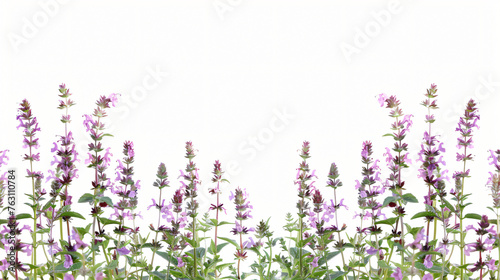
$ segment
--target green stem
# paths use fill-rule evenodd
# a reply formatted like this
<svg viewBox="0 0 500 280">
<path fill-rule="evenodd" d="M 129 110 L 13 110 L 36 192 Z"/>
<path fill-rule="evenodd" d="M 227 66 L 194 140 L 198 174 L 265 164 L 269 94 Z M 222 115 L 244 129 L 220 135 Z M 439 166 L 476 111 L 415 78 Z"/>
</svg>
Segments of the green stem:
<svg viewBox="0 0 500 280">
<path fill-rule="evenodd" d="M 267 237 L 269 246 L 270 246 L 270 256 L 267 275 L 268 279 L 270 277 L 270 273 L 272 262 L 272 242 L 269 237 Z"/>
<path fill-rule="evenodd" d="M 302 252 L 303 230 L 303 222 L 302 217 L 303 216 L 299 216 L 299 271 L 298 273 L 301 278 L 302 276 Z M 301 208 L 304 204 L 304 197 L 302 197 L 302 201 Z M 302 213 L 300 214 L 302 215 Z"/>
</svg>

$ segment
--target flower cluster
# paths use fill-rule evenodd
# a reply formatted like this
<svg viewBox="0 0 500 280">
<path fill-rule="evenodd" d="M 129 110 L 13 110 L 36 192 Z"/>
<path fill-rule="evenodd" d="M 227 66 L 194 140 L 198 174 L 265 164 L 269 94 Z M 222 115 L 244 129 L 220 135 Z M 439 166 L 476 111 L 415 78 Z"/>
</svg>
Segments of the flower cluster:
<svg viewBox="0 0 500 280">
<path fill-rule="evenodd" d="M 485 257 L 483 253 L 492 251 L 494 242 L 497 235 L 496 231 L 493 228 L 493 226 L 490 227 L 487 215 L 483 215 L 480 222 L 478 222 L 478 226 L 477 228 L 471 225 L 467 226 L 466 231 L 473 230 L 476 232 L 477 238 L 476 242 L 467 244 L 465 246 L 465 252 L 466 256 L 470 256 L 470 253 L 475 252 L 479 252 L 479 259 L 469 270 L 473 272 L 479 270 L 481 279 L 483 275 L 483 270 L 486 266 L 490 270 L 496 270 L 495 260 L 493 258 L 489 258 L 486 262 L 486 260 L 482 258 Z"/>
<path fill-rule="evenodd" d="M 500 149 L 496 151 L 490 150 L 490 155 L 487 159 L 491 159 L 490 165 L 493 165 L 495 168 L 495 173 L 491 172 L 490 171 L 490 176 L 488 179 L 487 185 L 490 189 L 493 200 L 493 206 L 496 208 L 500 208 Z"/>
<path fill-rule="evenodd" d="M 234 235 L 239 235 L 239 247 L 236 251 L 235 256 L 238 261 L 238 269 L 237 276 L 240 280 L 240 261 L 247 259 L 247 253 L 245 249 L 254 245 L 253 240 L 249 239 L 250 242 L 243 243 L 243 236 L 251 232 L 255 231 L 254 227 L 249 228 L 242 223 L 252 217 L 250 212 L 253 207 L 248 199 L 248 194 L 245 189 L 238 187 L 235 191 L 235 193 L 231 192 L 229 199 L 234 202 L 236 211 L 236 215 L 235 226 L 231 231 Z"/>
<path fill-rule="evenodd" d="M 40 153 L 34 153 L 34 150 L 39 148 L 39 138 L 35 138 L 40 129 L 36 117 L 33 116 L 30 103 L 25 99 L 20 103 L 19 114 L 16 118 L 21 122 L 17 128 L 23 128 L 24 144 L 23 148 L 28 148 L 29 154 L 24 154 L 24 160 L 29 161 L 30 169 L 27 169 L 27 178 L 31 178 L 32 187 L 31 206 L 33 213 L 33 231 L 32 238 L 33 242 L 32 244 L 33 252 L 32 265 L 37 264 L 37 249 L 38 245 L 37 240 L 37 230 L 42 228 L 41 222 L 39 224 L 37 219 L 41 219 L 41 202 L 46 194 L 46 191 L 41 186 L 44 175 L 39 171 L 33 171 L 33 163 L 36 161 L 40 161 Z M 35 273 L 35 279 L 36 277 L 36 271 Z"/>
<path fill-rule="evenodd" d="M 438 140 L 436 135 L 432 135 L 432 125 L 435 121 L 435 117 L 430 111 L 438 109 L 436 98 L 437 96 L 437 86 L 434 83 L 424 94 L 426 98 L 421 104 L 427 109 L 427 114 L 424 121 L 428 124 L 428 130 L 424 132 L 423 142 L 420 150 L 418 154 L 419 157 L 417 161 L 421 163 L 418 176 L 424 181 L 427 186 L 427 194 L 424 198 L 424 202 L 426 209 L 431 209 L 431 212 L 439 212 L 440 209 L 437 208 L 436 197 L 439 196 L 441 203 L 441 215 L 440 219 L 443 221 L 443 225 L 446 229 L 447 221 L 445 212 L 449 211 L 444 202 L 444 198 L 447 194 L 445 188 L 445 180 L 450 179 L 444 175 L 448 172 L 441 167 L 447 164 L 443 159 L 442 153 L 446 151 L 443 146 L 443 143 Z M 425 247 L 426 251 L 430 249 L 429 240 L 429 236 L 430 222 L 437 218 L 433 215 L 427 215 L 425 218 L 427 222 L 427 235 Z M 447 243 L 446 233 L 443 244 Z"/>
</svg>

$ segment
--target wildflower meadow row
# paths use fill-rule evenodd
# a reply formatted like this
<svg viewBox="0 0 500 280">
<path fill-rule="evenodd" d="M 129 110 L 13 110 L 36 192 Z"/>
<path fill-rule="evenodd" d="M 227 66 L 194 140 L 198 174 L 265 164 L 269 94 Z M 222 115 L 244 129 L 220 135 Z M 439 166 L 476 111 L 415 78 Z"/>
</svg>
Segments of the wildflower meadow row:
<svg viewBox="0 0 500 280">
<path fill-rule="evenodd" d="M 40 126 L 36 117 L 37 108 L 24 99 L 20 103 L 17 117 L 23 140 L 20 146 L 25 149 L 23 173 L 32 183 L 23 200 L 30 211 L 16 214 L 12 209 L 11 195 L 15 185 L 15 173 L 6 166 L 16 147 L 0 151 L 0 204 L 2 212 L 1 244 L 4 252 L 0 267 L 1 279 L 141 279 L 387 279 L 500 279 L 500 212 L 500 150 L 490 149 L 488 156 L 490 168 L 486 184 L 492 199 L 481 214 L 467 212 L 471 188 L 465 186 L 471 174 L 468 163 L 473 160 L 473 142 L 480 118 L 476 102 L 469 100 L 457 124 L 456 160 L 464 167 L 459 170 L 447 170 L 444 158 L 446 151 L 440 135 L 436 134 L 437 86 L 433 84 L 425 91 L 422 104 L 425 110 L 425 131 L 413 131 L 414 115 L 404 113 L 403 106 L 396 96 L 378 95 L 378 101 L 388 112 L 392 122 L 386 135 L 393 141 L 392 147 L 378 147 L 371 141 L 360 141 L 360 175 L 355 182 L 342 183 L 338 163 L 331 163 L 328 174 L 317 174 L 308 159 L 314 154 L 311 144 L 305 140 L 299 150 L 299 161 L 293 181 L 297 196 L 296 209 L 291 209 L 281 225 L 267 217 L 261 218 L 253 217 L 252 188 L 234 186 L 225 178 L 223 165 L 219 160 L 214 161 L 210 188 L 202 188 L 199 168 L 195 161 L 198 151 L 190 140 L 185 143 L 186 167 L 174 176 L 165 163 L 159 163 L 156 173 L 151 169 L 151 178 L 138 178 L 134 171 L 135 161 L 134 141 L 124 140 L 120 157 L 111 153 L 112 147 L 106 146 L 106 117 L 111 114 L 119 96 L 115 94 L 99 97 L 94 110 L 83 116 L 83 125 L 91 140 L 87 145 L 88 153 L 81 159 L 75 147 L 69 110 L 76 104 L 64 83 L 58 89 L 60 100 L 56 107 L 63 111 L 61 131 L 50 150 L 53 155 L 49 170 L 42 171 L 39 136 Z M 342 188 L 355 188 L 357 192 L 357 207 L 353 221 L 348 224 L 339 224 L 339 215 L 346 215 L 349 210 L 341 196 Z M 152 201 L 147 208 L 149 227 L 144 229 L 137 225 L 145 214 L 138 211 L 139 200 Z M 409 185 L 405 170 L 413 165 L 418 168 L 418 184 Z M 421 147 L 412 147 L 404 140 L 409 133 L 421 134 Z M 198 197 L 204 191 L 211 199 L 209 209 L 201 209 Z M 76 186 L 88 190 L 76 199 L 72 194 Z M 84 164 L 91 172 L 91 177 L 79 176 Z M 425 189 L 425 195 L 418 198 L 412 194 L 418 188 Z M 419 158 L 414 163 L 409 157 L 412 148 Z M 375 158 L 375 150 L 385 151 L 383 159 Z M 406 212 L 410 207 L 419 211 L 411 216 Z M 277 237 L 277 227 L 281 227 L 286 234 Z M 76 211 L 76 201 L 86 212 Z M 147 191 L 141 190 L 144 185 L 153 186 Z M 235 210 L 232 217 L 226 213 L 231 208 Z"/>
</svg>

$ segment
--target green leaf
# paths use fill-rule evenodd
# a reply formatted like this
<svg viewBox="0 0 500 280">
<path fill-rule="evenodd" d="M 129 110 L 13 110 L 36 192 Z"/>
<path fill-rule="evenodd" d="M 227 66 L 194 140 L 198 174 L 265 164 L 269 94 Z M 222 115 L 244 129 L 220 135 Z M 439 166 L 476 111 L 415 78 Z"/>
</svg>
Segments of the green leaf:
<svg viewBox="0 0 500 280">
<path fill-rule="evenodd" d="M 473 213 L 469 213 L 467 214 L 462 218 L 467 219 L 473 219 L 480 220 L 482 219 L 481 215 Z"/>
<path fill-rule="evenodd" d="M 105 218 L 101 217 L 98 217 L 99 221 L 104 225 L 115 224 L 120 224 L 120 222 L 118 221 Z"/>
<path fill-rule="evenodd" d="M 395 200 L 397 199 L 393 196 L 390 196 L 386 197 L 383 203 L 383 205 L 384 207 L 388 205 L 389 205 L 389 203 L 397 201 Z"/>
<path fill-rule="evenodd" d="M 27 219 L 32 219 L 32 215 L 27 213 L 24 213 L 16 215 L 16 220 Z"/>
<path fill-rule="evenodd" d="M 222 243 L 217 245 L 217 252 L 214 253 L 213 251 L 215 248 L 215 242 L 214 244 L 212 239 L 212 243 L 208 250 L 209 253 L 213 255 L 219 253 L 223 247 L 224 248 L 227 245 L 230 243 Z"/>
<path fill-rule="evenodd" d="M 419 262 L 415 263 L 415 267 L 419 269 L 419 270 L 426 271 L 434 273 L 441 273 L 442 269 L 442 266 L 435 263 L 434 264 L 431 268 L 426 268 L 423 263 L 417 263 Z M 447 267 L 444 267 L 444 272 L 445 274 L 449 274 L 450 271 L 449 270 Z"/>
<path fill-rule="evenodd" d="M 380 268 L 388 269 L 392 268 L 383 260 L 379 260 L 378 263 L 378 264 Z"/>
<path fill-rule="evenodd" d="M 155 276 L 161 279 L 166 279 L 166 277 L 167 275 L 158 271 L 148 271 L 148 274 Z M 179 277 L 184 277 L 184 274 L 180 273 L 179 274 L 181 275 L 175 275 L 174 272 L 177 273 L 179 273 L 176 271 L 170 271 L 171 274 L 176 277 L 181 278 Z"/>
<path fill-rule="evenodd" d="M 93 195 L 89 193 L 84 193 L 86 194 L 82 195 L 78 201 L 78 203 L 86 203 L 90 202 L 94 200 L 94 195 Z"/>
<path fill-rule="evenodd" d="M 81 262 L 77 262 L 68 268 L 65 268 L 63 263 L 60 264 L 55 267 L 55 272 L 58 273 L 63 273 L 65 272 L 77 270 L 81 268 L 82 267 L 82 263 Z"/>
<path fill-rule="evenodd" d="M 81 214 L 76 212 L 69 211 L 67 212 L 61 213 L 61 217 L 73 217 L 83 219 L 85 219 Z"/>
<path fill-rule="evenodd" d="M 164 252 L 160 251 L 157 251 L 156 254 L 168 261 L 174 265 L 177 266 L 178 262 L 177 258 L 175 258 L 171 257 L 169 253 Z"/>
<path fill-rule="evenodd" d="M 106 196 L 102 196 L 104 197 L 99 197 L 99 201 L 102 202 L 104 202 L 110 206 L 113 206 L 113 202 L 112 202 L 111 198 L 110 198 Z"/>
<path fill-rule="evenodd" d="M 447 208 L 451 210 L 453 212 L 455 212 L 455 209 L 451 203 L 447 200 L 443 198 L 443 201 Z M 465 206 L 464 207 L 465 209 Z"/>
<path fill-rule="evenodd" d="M 335 273 L 329 275 L 329 279 L 334 280 L 338 279 L 342 277 L 348 273 L 346 272 L 341 271 L 338 271 L 334 272 Z"/>
<path fill-rule="evenodd" d="M 326 257 L 326 259 L 325 261 L 325 257 L 321 257 L 318 261 L 318 265 L 321 266 L 342 252 L 340 251 L 335 251 L 333 252 L 329 252 Z"/>
<path fill-rule="evenodd" d="M 404 194 L 402 197 L 404 201 L 412 203 L 418 203 L 418 199 L 412 194 L 411 193 L 407 193 L 408 194 Z"/>
<path fill-rule="evenodd" d="M 426 211 L 422 211 L 424 212 L 420 212 L 416 214 L 411 218 L 412 220 L 417 218 L 424 217 L 436 217 L 436 215 L 434 213 Z"/>
<path fill-rule="evenodd" d="M 223 237 L 219 237 L 217 238 L 225 241 L 226 241 L 230 243 L 236 247 L 238 249 L 240 248 L 239 244 L 235 241 L 231 239 Z"/>
<path fill-rule="evenodd" d="M 393 225 L 398 219 L 398 217 L 393 217 L 388 219 L 375 222 L 375 224 L 382 224 Z"/>
</svg>

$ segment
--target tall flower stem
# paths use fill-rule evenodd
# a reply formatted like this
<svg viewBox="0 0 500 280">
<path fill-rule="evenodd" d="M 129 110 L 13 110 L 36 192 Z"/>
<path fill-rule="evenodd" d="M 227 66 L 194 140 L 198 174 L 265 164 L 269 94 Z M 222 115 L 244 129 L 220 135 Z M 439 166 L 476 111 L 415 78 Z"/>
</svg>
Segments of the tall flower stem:
<svg viewBox="0 0 500 280">
<path fill-rule="evenodd" d="M 158 216 L 157 229 L 161 228 L 160 227 L 161 215 L 161 207 L 158 207 Z M 153 252 L 150 266 L 153 266 L 154 262 L 154 258 L 157 250 L 155 249 Z M 159 200 L 158 204 L 159 203 L 161 206 L 162 196 L 162 189 L 160 189 Z M 155 245 L 157 242 L 158 235 L 159 231 L 157 231 L 155 235 L 154 242 Z"/>
</svg>

